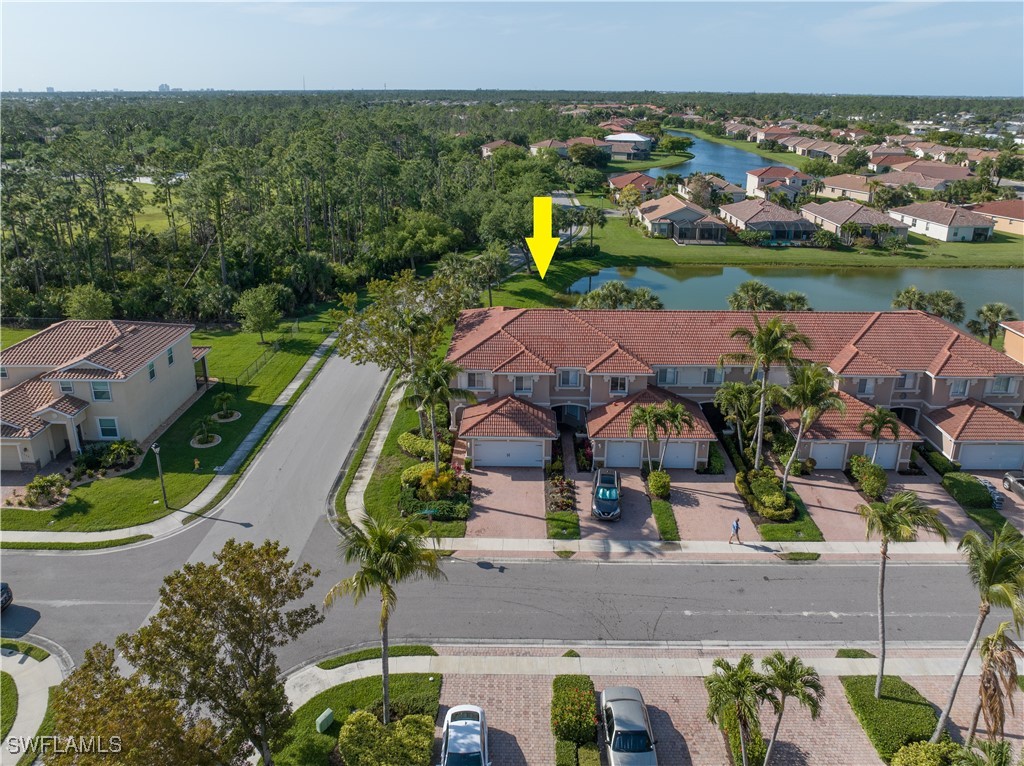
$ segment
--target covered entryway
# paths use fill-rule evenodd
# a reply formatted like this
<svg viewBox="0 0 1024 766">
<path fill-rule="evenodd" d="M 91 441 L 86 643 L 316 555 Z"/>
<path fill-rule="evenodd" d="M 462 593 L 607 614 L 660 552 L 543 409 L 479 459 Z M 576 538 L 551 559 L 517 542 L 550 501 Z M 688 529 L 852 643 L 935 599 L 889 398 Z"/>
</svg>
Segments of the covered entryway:
<svg viewBox="0 0 1024 766">
<path fill-rule="evenodd" d="M 543 467 L 544 459 L 544 446 L 542 440 L 498 440 L 476 439 L 473 451 L 473 463 L 475 467 Z"/>
<path fill-rule="evenodd" d="M 690 469 L 694 468 L 696 463 L 696 448 L 697 446 L 695 442 L 679 442 L 673 441 L 668 444 L 665 450 L 664 463 L 664 468 Z"/>
<path fill-rule="evenodd" d="M 606 443 L 606 451 L 605 466 L 611 468 L 637 468 L 641 466 L 642 442 L 638 441 L 625 441 L 613 440 Z"/>
<path fill-rule="evenodd" d="M 982 444 L 973 443 L 961 445 L 958 461 L 964 469 L 991 470 L 1010 470 L 1021 469 L 1024 464 L 1024 444 L 1006 444 L 992 443 Z"/>
<path fill-rule="evenodd" d="M 842 470 L 845 466 L 847 447 L 846 443 L 814 443 L 811 448 L 810 457 L 815 460 L 816 469 L 831 470 Z"/>
<path fill-rule="evenodd" d="M 898 466 L 900 447 L 899 443 L 882 443 L 878 445 L 877 455 L 874 462 L 886 470 L 896 470 Z M 865 451 L 865 455 L 870 458 L 874 453 L 874 444 L 869 444 Z"/>
</svg>

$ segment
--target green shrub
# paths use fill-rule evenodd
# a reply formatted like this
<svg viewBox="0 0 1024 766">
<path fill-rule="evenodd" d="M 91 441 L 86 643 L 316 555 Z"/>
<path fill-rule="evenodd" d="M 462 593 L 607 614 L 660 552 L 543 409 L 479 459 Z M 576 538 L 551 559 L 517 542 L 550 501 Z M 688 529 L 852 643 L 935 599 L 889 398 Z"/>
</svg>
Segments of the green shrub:
<svg viewBox="0 0 1024 766">
<path fill-rule="evenodd" d="M 923 457 L 934 470 L 942 476 L 952 472 L 959 472 L 961 468 L 960 464 L 947 458 L 941 453 L 933 449 L 922 447 L 923 451 Z"/>
<path fill-rule="evenodd" d="M 906 745 L 899 750 L 891 761 L 892 766 L 953 766 L 954 760 L 961 752 L 960 746 L 950 741 L 943 741 L 938 743 L 917 742 Z"/>
<path fill-rule="evenodd" d="M 662 499 L 666 499 L 670 496 L 671 486 L 671 480 L 669 474 L 664 471 L 654 471 L 649 474 L 647 481 L 650 493 L 654 496 Z"/>
<path fill-rule="evenodd" d="M 25 499 L 29 506 L 49 505 L 55 502 L 63 491 L 69 486 L 69 482 L 59 472 L 48 475 L 37 475 L 25 486 Z"/>
<path fill-rule="evenodd" d="M 552 731 L 557 740 L 565 740 L 579 745 L 596 740 L 597 715 L 594 686 L 589 676 L 579 675 L 560 675 L 553 678 L 551 710 L 551 721 Z"/>
<path fill-rule="evenodd" d="M 696 471 L 701 474 L 718 475 L 725 474 L 725 460 L 719 447 L 715 442 L 709 443 L 708 461 L 706 466 Z"/>
<path fill-rule="evenodd" d="M 350 715 L 341 728 L 338 739 L 338 751 L 347 766 L 378 766 L 383 763 L 422 764 L 430 763 L 433 744 L 434 723 L 432 718 L 424 715 L 409 716 L 385 727 L 376 717 L 365 711 L 356 711 Z"/>
<path fill-rule="evenodd" d="M 579 658 L 580 654 L 576 651 L 572 649 L 570 649 L 563 653 L 562 657 L 573 658 Z"/>
<path fill-rule="evenodd" d="M 577 757 L 579 766 L 600 766 L 601 762 L 600 755 L 600 750 L 596 743 L 587 743 L 580 746 L 577 752 Z"/>
<path fill-rule="evenodd" d="M 863 455 L 851 455 L 848 462 L 848 471 L 858 483 L 861 479 L 864 471 L 871 463 L 869 459 Z"/>
<path fill-rule="evenodd" d="M 410 716 L 429 716 L 432 720 L 436 717 L 439 706 L 437 697 L 429 692 L 421 692 L 406 695 L 400 698 L 392 699 L 389 712 L 391 721 L 397 721 Z M 383 721 L 383 699 L 379 698 L 366 708 L 366 711 L 372 714 L 379 720 Z"/>
<path fill-rule="evenodd" d="M 929 739 L 937 723 L 937 716 L 931 704 L 913 687 L 896 676 L 884 676 L 881 699 L 874 699 L 875 675 L 841 677 L 847 698 L 866 734 L 883 761 L 889 763 L 897 751 L 905 745 Z"/>
<path fill-rule="evenodd" d="M 106 446 L 101 462 L 103 467 L 130 467 L 134 462 L 133 458 L 142 452 L 137 441 L 126 439 L 119 439 Z"/>
<path fill-rule="evenodd" d="M 577 747 L 576 743 L 564 740 L 556 740 L 555 745 L 555 766 L 577 766 Z"/>
<path fill-rule="evenodd" d="M 730 437 L 724 437 L 722 441 L 733 465 L 737 472 L 741 472 L 747 470 L 748 466 L 737 445 L 734 439 Z"/>
<path fill-rule="evenodd" d="M 942 485 L 951 496 L 962 506 L 966 508 L 992 508 L 992 498 L 987 488 L 973 475 L 957 472 L 947 472 L 942 479 Z"/>
<path fill-rule="evenodd" d="M 84 445 L 82 451 L 75 456 L 73 461 L 74 466 L 85 471 L 92 470 L 94 471 L 100 468 L 107 453 L 107 444 L 94 444 Z"/>
<path fill-rule="evenodd" d="M 412 456 L 427 460 L 433 460 L 434 454 L 434 448 L 432 440 L 420 436 L 413 432 L 408 432 L 398 436 L 398 445 L 403 451 Z M 452 447 L 439 440 L 439 457 L 442 462 L 450 462 L 452 454 Z"/>
<path fill-rule="evenodd" d="M 795 437 L 787 430 L 782 430 L 775 433 L 772 438 L 771 452 L 781 461 L 786 461 L 795 447 Z"/>
<path fill-rule="evenodd" d="M 816 467 L 816 461 L 813 457 L 809 457 L 803 461 L 803 472 L 807 474 L 812 474 Z"/>
<path fill-rule="evenodd" d="M 433 510 L 432 521 L 467 521 L 471 510 L 471 505 L 468 495 L 456 494 L 445 500 L 422 500 L 416 496 L 415 490 L 410 487 L 403 487 L 400 492 L 398 504 L 399 511 L 406 516 L 415 515 L 425 510 Z"/>
<path fill-rule="evenodd" d="M 735 481 L 738 492 L 757 514 L 771 521 L 783 522 L 793 520 L 796 510 L 792 502 L 782 491 L 781 480 L 771 468 L 763 468 L 759 471 L 751 470 L 742 476 L 738 473 Z"/>
<path fill-rule="evenodd" d="M 660 538 L 665 541 L 680 541 L 680 536 L 673 508 L 670 502 L 656 498 L 651 501 L 652 513 L 659 531 Z"/>
<path fill-rule="evenodd" d="M 738 722 L 734 711 L 728 710 L 722 715 L 721 726 L 722 730 L 727 736 L 734 764 L 743 764 Z M 759 724 L 753 724 L 748 735 L 749 740 L 746 744 L 746 748 L 749 766 L 763 766 L 767 748 Z"/>
<path fill-rule="evenodd" d="M 401 476 L 401 484 L 407 487 L 411 487 L 415 489 L 419 487 L 424 468 L 423 464 L 414 464 L 403 470 Z"/>
<path fill-rule="evenodd" d="M 880 466 L 873 464 L 869 464 L 862 469 L 859 481 L 861 491 L 869 498 L 873 500 L 877 500 L 881 498 L 888 486 L 888 478 L 884 469 Z"/>
</svg>

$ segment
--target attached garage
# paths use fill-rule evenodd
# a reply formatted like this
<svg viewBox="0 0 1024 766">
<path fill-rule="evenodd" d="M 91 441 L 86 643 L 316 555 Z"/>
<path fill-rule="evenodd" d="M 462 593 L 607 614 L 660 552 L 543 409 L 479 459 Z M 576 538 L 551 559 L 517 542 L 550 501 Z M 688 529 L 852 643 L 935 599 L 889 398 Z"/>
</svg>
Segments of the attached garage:
<svg viewBox="0 0 1024 766">
<path fill-rule="evenodd" d="M 694 442 L 687 442 L 673 441 L 668 444 L 664 456 L 664 468 L 693 469 L 696 465 L 697 444 Z"/>
<path fill-rule="evenodd" d="M 845 467 L 847 448 L 846 443 L 814 443 L 811 448 L 810 457 L 814 459 L 817 469 L 832 470 L 841 470 Z"/>
<path fill-rule="evenodd" d="M 609 440 L 606 444 L 605 466 L 611 468 L 637 468 L 641 467 L 642 451 L 642 441 Z"/>
<path fill-rule="evenodd" d="M 499 440 L 475 439 L 473 462 L 475 467 L 544 467 L 544 445 L 542 440 Z"/>
<path fill-rule="evenodd" d="M 9 471 L 21 471 L 20 447 L 16 444 L 11 443 L 0 446 L 0 470 Z"/>
<path fill-rule="evenodd" d="M 1024 444 L 987 443 L 966 443 L 961 446 L 959 454 L 959 461 L 964 469 L 983 470 L 1010 470 L 1021 469 L 1024 464 Z"/>
<path fill-rule="evenodd" d="M 900 448 L 899 443 L 881 443 L 878 447 L 877 454 L 874 462 L 887 470 L 897 470 Z M 874 453 L 874 444 L 869 444 L 865 449 L 865 454 L 869 459 Z"/>
</svg>

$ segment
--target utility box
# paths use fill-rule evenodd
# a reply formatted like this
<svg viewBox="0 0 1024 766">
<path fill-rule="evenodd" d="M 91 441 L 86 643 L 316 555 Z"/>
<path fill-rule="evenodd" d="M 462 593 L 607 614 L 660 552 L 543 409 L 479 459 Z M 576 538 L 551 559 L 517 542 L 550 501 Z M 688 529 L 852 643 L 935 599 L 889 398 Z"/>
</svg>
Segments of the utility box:
<svg viewBox="0 0 1024 766">
<path fill-rule="evenodd" d="M 323 734 L 334 723 L 333 711 L 331 708 L 327 708 L 316 720 L 316 728 L 319 733 Z"/>
</svg>

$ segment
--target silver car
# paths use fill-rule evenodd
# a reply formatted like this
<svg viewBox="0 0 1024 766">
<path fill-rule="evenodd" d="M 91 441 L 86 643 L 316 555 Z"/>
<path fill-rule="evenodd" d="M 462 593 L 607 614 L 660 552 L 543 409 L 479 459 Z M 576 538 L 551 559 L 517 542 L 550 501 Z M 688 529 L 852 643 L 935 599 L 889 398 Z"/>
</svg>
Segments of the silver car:
<svg viewBox="0 0 1024 766">
<path fill-rule="evenodd" d="M 483 709 L 474 705 L 458 705 L 448 709 L 444 722 L 441 743 L 441 761 L 439 766 L 490 766 L 486 718 Z"/>
<path fill-rule="evenodd" d="M 618 472 L 610 469 L 603 468 L 596 471 L 593 484 L 592 507 L 592 515 L 597 519 L 613 521 L 621 519 L 621 484 Z"/>
<path fill-rule="evenodd" d="M 1012 492 L 1022 499 L 1024 499 L 1024 471 L 1015 470 L 1006 472 L 1003 477 L 1002 486 L 1007 490 Z"/>
<path fill-rule="evenodd" d="M 600 701 L 603 727 L 609 766 L 657 766 L 656 744 L 646 706 L 639 690 L 632 687 L 610 687 L 601 693 Z"/>
</svg>

